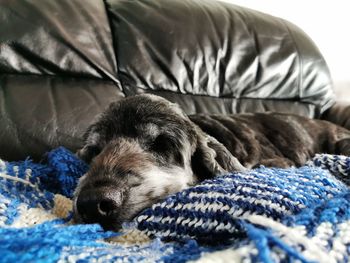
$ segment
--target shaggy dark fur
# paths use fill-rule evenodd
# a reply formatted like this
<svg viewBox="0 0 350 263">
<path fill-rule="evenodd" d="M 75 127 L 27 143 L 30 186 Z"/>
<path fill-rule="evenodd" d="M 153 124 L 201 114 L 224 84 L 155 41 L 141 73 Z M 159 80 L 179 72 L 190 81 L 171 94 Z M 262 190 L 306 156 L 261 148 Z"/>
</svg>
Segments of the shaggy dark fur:
<svg viewBox="0 0 350 263">
<path fill-rule="evenodd" d="M 261 165 L 282 167 L 303 165 L 314 153 L 330 153 L 350 155 L 350 131 L 325 121 L 313 120 L 299 116 L 277 113 L 264 113 L 228 115 L 198 115 L 186 116 L 178 106 L 160 97 L 151 95 L 137 95 L 112 104 L 96 122 L 90 126 L 85 135 L 85 145 L 77 154 L 92 165 L 90 170 L 80 181 L 76 191 L 74 206 L 76 220 L 89 223 L 98 222 L 106 229 L 118 229 L 122 222 L 132 219 L 138 212 L 169 194 L 179 191 L 202 180 L 230 171 L 239 171 Z"/>
</svg>

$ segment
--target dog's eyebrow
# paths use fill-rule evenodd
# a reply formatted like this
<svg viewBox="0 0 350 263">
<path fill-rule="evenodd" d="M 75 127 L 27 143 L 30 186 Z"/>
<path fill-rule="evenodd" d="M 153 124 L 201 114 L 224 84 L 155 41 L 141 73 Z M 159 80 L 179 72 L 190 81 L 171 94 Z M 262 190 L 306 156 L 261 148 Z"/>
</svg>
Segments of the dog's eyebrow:
<svg viewBox="0 0 350 263">
<path fill-rule="evenodd" d="M 156 124 L 152 123 L 148 123 L 146 124 L 145 124 L 140 127 L 142 131 L 147 132 L 147 135 L 154 137 L 158 136 L 160 132 L 160 130 L 158 126 Z"/>
</svg>

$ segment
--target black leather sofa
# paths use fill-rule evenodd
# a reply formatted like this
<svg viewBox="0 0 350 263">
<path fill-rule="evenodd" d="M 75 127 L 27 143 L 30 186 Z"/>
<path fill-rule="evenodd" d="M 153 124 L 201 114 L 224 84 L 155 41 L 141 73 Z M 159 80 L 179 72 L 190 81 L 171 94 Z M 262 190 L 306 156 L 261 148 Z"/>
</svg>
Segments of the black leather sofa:
<svg viewBox="0 0 350 263">
<path fill-rule="evenodd" d="M 295 113 L 315 118 L 324 118 L 350 128 L 349 107 L 337 104 L 333 91 L 331 78 L 326 63 L 316 46 L 303 31 L 285 20 L 237 6 L 210 0 L 92 0 L 26 1 L 1 1 L 0 9 L 0 158 L 7 160 L 18 160 L 30 156 L 36 160 L 49 149 L 62 145 L 74 150 L 80 145 L 82 132 L 96 116 L 112 101 L 138 93 L 147 92 L 157 94 L 180 104 L 187 113 L 220 113 L 225 114 L 245 112 L 278 111 Z"/>
</svg>

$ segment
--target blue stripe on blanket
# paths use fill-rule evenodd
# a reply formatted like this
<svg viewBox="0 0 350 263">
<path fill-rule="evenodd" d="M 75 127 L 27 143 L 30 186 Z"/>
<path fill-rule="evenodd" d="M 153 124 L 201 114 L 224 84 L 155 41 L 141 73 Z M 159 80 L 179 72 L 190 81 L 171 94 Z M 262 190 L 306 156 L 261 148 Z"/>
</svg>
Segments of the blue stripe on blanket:
<svg viewBox="0 0 350 263">
<path fill-rule="evenodd" d="M 145 234 L 156 239 L 144 244 L 119 244 L 105 242 L 105 238 L 114 238 L 121 233 L 105 232 L 97 225 L 70 225 L 70 209 L 63 213 L 64 204 L 71 198 L 78 179 L 89 168 L 65 148 L 59 148 L 46 154 L 46 164 L 36 164 L 29 160 L 9 163 L 0 161 L 0 253 L 2 262 L 28 262 L 32 261 L 53 262 L 85 262 L 96 261 L 107 262 L 120 260 L 128 262 L 154 261 L 159 262 L 184 262 L 202 257 L 225 260 L 273 262 L 296 260 L 303 262 L 348 262 L 350 250 L 350 193 L 348 187 L 333 177 L 336 175 L 346 181 L 350 172 L 350 158 L 331 155 L 318 155 L 306 166 L 300 168 L 280 169 L 268 169 L 263 167 L 243 173 L 233 173 L 210 180 L 171 196 L 143 211 L 125 230 L 130 232 L 139 230 L 138 235 Z M 168 240 L 175 241 L 167 244 Z"/>
<path fill-rule="evenodd" d="M 313 207 L 321 201 L 325 201 L 348 189 L 345 185 L 338 181 L 325 170 L 319 168 L 301 167 L 302 168 L 275 169 L 260 168 L 243 174 L 235 173 L 207 181 L 197 186 L 185 190 L 167 198 L 162 202 L 155 205 L 145 211 L 137 218 L 138 228 L 149 235 L 174 240 L 193 238 L 207 242 L 221 242 L 235 237 L 241 231 L 237 219 L 251 215 L 262 215 L 279 221 L 289 215 L 295 215 L 304 209 Z M 320 178 L 316 182 L 314 178 Z"/>
</svg>

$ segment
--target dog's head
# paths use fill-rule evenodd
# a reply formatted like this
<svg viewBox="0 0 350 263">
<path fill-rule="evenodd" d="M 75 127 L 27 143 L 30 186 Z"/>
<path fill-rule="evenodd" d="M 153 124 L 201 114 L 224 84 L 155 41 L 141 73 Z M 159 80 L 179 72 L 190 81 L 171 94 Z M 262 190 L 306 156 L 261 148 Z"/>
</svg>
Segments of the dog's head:
<svg viewBox="0 0 350 263">
<path fill-rule="evenodd" d="M 75 194 L 74 207 L 75 218 L 86 223 L 99 223 L 106 229 L 118 230 L 122 222 L 130 220 L 139 212 L 168 195 L 179 191 L 203 179 L 231 170 L 239 170 L 243 168 L 221 143 L 206 134 L 188 118 L 178 106 L 160 97 L 152 95 L 137 95 L 111 104 L 107 110 L 102 114 L 97 122 L 90 126 L 85 135 L 85 146 L 77 153 L 80 157 L 90 163 L 90 170 L 80 180 Z"/>
</svg>

